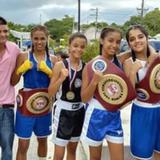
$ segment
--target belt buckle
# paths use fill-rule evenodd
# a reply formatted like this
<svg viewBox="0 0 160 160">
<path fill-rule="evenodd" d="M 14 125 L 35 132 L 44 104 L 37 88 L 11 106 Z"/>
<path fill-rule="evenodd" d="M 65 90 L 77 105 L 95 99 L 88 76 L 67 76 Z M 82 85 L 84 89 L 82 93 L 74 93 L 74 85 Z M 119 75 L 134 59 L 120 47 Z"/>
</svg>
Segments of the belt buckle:
<svg viewBox="0 0 160 160">
<path fill-rule="evenodd" d="M 73 104 L 72 107 L 72 109 L 79 109 L 80 105 L 81 104 Z"/>
</svg>

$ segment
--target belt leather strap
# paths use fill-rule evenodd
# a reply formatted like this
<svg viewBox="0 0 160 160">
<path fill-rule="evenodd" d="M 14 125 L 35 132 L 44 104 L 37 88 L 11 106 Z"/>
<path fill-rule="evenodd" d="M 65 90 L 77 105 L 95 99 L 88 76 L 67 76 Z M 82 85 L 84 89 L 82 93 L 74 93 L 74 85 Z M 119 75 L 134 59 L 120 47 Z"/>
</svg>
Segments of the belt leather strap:
<svg viewBox="0 0 160 160">
<path fill-rule="evenodd" d="M 48 94 L 48 89 L 46 88 L 40 89 L 34 89 L 26 91 L 22 89 L 19 90 L 17 97 L 17 103 L 18 109 L 23 115 L 30 116 L 38 116 L 45 115 L 51 111 L 52 102 L 49 97 Z"/>
<path fill-rule="evenodd" d="M 14 108 L 14 104 L 2 104 L 1 106 L 0 104 L 0 108 Z"/>
</svg>

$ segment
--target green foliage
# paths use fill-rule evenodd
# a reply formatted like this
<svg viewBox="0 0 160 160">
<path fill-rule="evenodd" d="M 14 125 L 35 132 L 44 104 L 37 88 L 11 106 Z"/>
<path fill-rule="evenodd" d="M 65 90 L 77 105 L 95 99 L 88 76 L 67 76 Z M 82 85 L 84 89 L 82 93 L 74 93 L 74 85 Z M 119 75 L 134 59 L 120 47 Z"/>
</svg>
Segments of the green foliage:
<svg viewBox="0 0 160 160">
<path fill-rule="evenodd" d="M 8 22 L 8 25 L 11 30 L 21 31 L 22 32 L 26 32 L 31 30 L 30 26 L 34 26 L 33 25 L 29 25 L 27 26 L 19 24 L 15 24 L 12 22 Z"/>
<path fill-rule="evenodd" d="M 70 35 L 72 33 L 73 21 L 74 20 L 73 17 L 70 17 L 66 15 L 62 20 L 53 19 L 45 23 L 46 27 L 47 26 L 50 33 L 51 38 L 56 40 L 58 43 L 61 37 L 62 39 L 65 34 Z"/>
<path fill-rule="evenodd" d="M 82 24 L 81 26 L 81 30 L 84 31 L 88 28 L 93 27 L 95 27 L 95 23 L 91 23 L 89 24 Z M 97 24 L 97 28 L 101 30 L 103 28 L 109 25 L 105 22 L 98 22 Z"/>
<path fill-rule="evenodd" d="M 109 25 L 105 22 L 98 22 L 97 25 L 98 29 L 101 29 L 108 26 Z"/>
<path fill-rule="evenodd" d="M 10 30 L 13 30 L 21 32 L 30 32 L 32 27 L 36 25 L 32 24 L 31 24 L 27 26 L 19 24 L 15 24 L 12 22 L 8 22 L 8 26 Z M 12 37 L 14 36 L 10 34 L 9 36 L 9 40 L 15 42 L 17 42 L 18 39 L 14 37 Z"/>
<path fill-rule="evenodd" d="M 152 11 L 145 15 L 144 20 L 145 27 L 146 25 L 148 29 L 150 35 L 153 36 L 159 33 L 160 33 L 160 11 L 157 7 L 156 9 Z"/>
<path fill-rule="evenodd" d="M 157 8 L 155 9 L 152 11 L 151 11 L 148 13 L 143 17 L 137 16 L 132 16 L 127 22 L 126 21 L 122 27 L 121 25 L 121 29 L 123 30 L 124 34 L 130 25 L 140 24 L 144 26 L 145 26 L 145 27 L 147 30 L 149 34 L 149 35 L 153 36 L 159 33 L 160 33 L 160 10 Z"/>
<path fill-rule="evenodd" d="M 123 37 L 125 37 L 125 34 L 129 27 L 129 26 L 139 24 L 144 25 L 144 21 L 142 17 L 138 16 L 133 16 L 129 19 L 131 20 L 126 21 L 122 27 L 121 25 L 121 29 L 123 32 Z"/>
<path fill-rule="evenodd" d="M 68 39 L 72 32 L 73 26 L 77 25 L 77 22 L 74 22 L 74 18 L 67 15 L 65 15 L 63 19 L 60 20 L 56 19 L 49 20 L 49 21 L 45 23 L 50 33 L 52 40 L 48 40 L 51 48 L 62 49 L 67 49 L 68 43 Z M 123 32 L 123 37 L 125 37 L 125 34 L 127 30 L 130 25 L 139 24 L 141 24 L 145 26 L 149 33 L 149 35 L 153 36 L 160 32 L 160 10 L 157 8 L 148 13 L 143 17 L 137 16 L 133 16 L 121 26 L 116 24 L 117 23 L 113 23 L 109 26 L 111 26 L 115 28 L 120 28 Z M 83 56 L 84 61 L 86 62 L 88 61 L 97 55 L 98 55 L 99 51 L 99 42 L 97 41 L 96 41 L 89 43 L 86 49 L 85 53 Z M 13 22 L 9 22 L 8 24 L 10 29 L 18 31 L 23 31 L 30 32 L 32 27 L 36 25 L 35 24 L 31 24 L 27 26 L 22 25 L 18 24 L 14 24 Z M 84 31 L 88 28 L 91 27 L 95 27 L 95 21 L 94 23 L 86 24 L 82 24 L 81 26 L 81 30 Z M 105 22 L 98 22 L 97 25 L 98 30 L 100 30 L 109 25 Z M 9 38 L 9 39 L 16 42 L 16 38 L 14 38 L 11 34 Z M 61 42 L 60 44 L 60 39 L 64 39 L 63 43 Z"/>
<path fill-rule="evenodd" d="M 25 27 L 26 29 L 26 26 L 18 24 L 14 24 L 13 22 L 8 22 L 8 26 L 10 30 L 23 31 L 24 29 Z M 17 42 L 17 38 L 16 38 L 12 35 L 10 33 L 9 38 L 9 40 L 15 42 Z"/>
<path fill-rule="evenodd" d="M 120 28 L 119 25 L 115 24 L 117 23 L 113 23 L 109 26 L 115 28 Z"/>
<path fill-rule="evenodd" d="M 97 40 L 93 42 L 88 44 L 84 53 L 82 57 L 83 61 L 86 62 L 90 61 L 92 58 L 96 57 L 99 53 L 99 43 Z"/>
<path fill-rule="evenodd" d="M 27 26 L 26 25 L 25 32 L 30 32 L 35 25 L 36 24 L 31 24 Z"/>
<path fill-rule="evenodd" d="M 8 39 L 11 41 L 16 43 L 17 42 L 17 38 L 16 38 L 11 34 L 10 34 Z"/>
<path fill-rule="evenodd" d="M 127 27 L 132 25 L 141 24 L 143 25 L 143 18 L 139 16 L 132 16 L 129 21 L 125 22 L 124 26 L 128 26 Z"/>
<path fill-rule="evenodd" d="M 55 40 L 54 40 L 49 37 L 49 48 L 53 48 L 52 49 L 54 48 L 56 44 Z"/>
</svg>

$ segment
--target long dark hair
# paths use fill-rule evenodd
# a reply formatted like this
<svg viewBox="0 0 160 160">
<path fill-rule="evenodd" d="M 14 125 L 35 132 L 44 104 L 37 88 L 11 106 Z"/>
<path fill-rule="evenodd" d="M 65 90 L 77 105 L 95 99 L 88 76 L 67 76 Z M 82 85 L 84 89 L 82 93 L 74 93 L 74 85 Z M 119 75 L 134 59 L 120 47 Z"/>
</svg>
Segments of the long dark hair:
<svg viewBox="0 0 160 160">
<path fill-rule="evenodd" d="M 38 25 L 34 27 L 33 27 L 31 31 L 31 38 L 33 36 L 34 32 L 39 31 L 41 31 L 45 33 L 46 37 L 50 36 L 49 35 L 49 33 L 46 26 Z M 47 43 L 45 48 L 47 56 L 49 57 L 49 54 L 48 43 Z M 31 53 L 35 52 L 34 51 L 34 47 L 32 42 L 32 46 Z"/>
<path fill-rule="evenodd" d="M 148 33 L 145 28 L 141 25 L 133 25 L 129 27 L 126 33 L 126 39 L 129 45 L 129 34 L 131 30 L 133 30 L 137 29 L 143 33 L 148 40 Z M 132 48 L 131 51 L 133 61 L 137 60 L 136 59 L 136 54 Z M 150 56 L 150 52 L 149 45 L 147 45 L 147 57 L 149 57 Z M 139 77 L 137 73 L 137 81 L 139 81 Z"/>
<path fill-rule="evenodd" d="M 148 33 L 145 28 L 141 25 L 134 25 L 130 26 L 126 33 L 126 39 L 129 45 L 129 34 L 131 30 L 133 30 L 137 29 L 141 31 L 146 37 L 148 40 Z M 131 49 L 132 55 L 133 60 L 135 61 L 136 57 L 136 55 L 133 49 Z M 150 55 L 150 52 L 149 45 L 147 45 L 147 57 L 151 56 Z"/>
<path fill-rule="evenodd" d="M 100 35 L 100 39 L 104 40 L 105 38 L 106 36 L 107 38 L 108 33 L 112 32 L 116 32 L 120 33 L 120 34 L 122 38 L 122 34 L 121 31 L 115 28 L 110 27 L 107 27 L 103 28 Z M 100 48 L 99 53 L 101 56 L 102 54 L 102 50 L 103 46 L 100 42 L 99 50 Z M 116 55 L 115 56 L 116 58 Z"/>
<path fill-rule="evenodd" d="M 0 16 L 0 25 L 7 25 L 7 22 L 5 18 L 4 20 L 4 18 Z"/>
</svg>

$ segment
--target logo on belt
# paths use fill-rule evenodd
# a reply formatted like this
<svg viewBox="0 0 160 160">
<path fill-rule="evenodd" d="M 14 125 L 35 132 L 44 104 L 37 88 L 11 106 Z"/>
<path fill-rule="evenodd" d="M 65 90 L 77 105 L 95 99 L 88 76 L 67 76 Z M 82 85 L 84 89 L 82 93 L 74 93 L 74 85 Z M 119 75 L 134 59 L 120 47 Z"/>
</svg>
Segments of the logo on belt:
<svg viewBox="0 0 160 160">
<path fill-rule="evenodd" d="M 140 100 L 145 101 L 149 99 L 150 98 L 149 94 L 146 90 L 141 88 L 137 88 L 136 90 L 137 94 L 137 98 Z"/>
<path fill-rule="evenodd" d="M 106 75 L 105 75 L 103 79 L 99 82 L 98 87 L 98 91 L 102 99 L 106 102 L 110 104 L 117 104 L 115 105 L 123 103 L 126 99 L 127 97 L 128 91 L 126 82 L 119 76 L 112 74 L 108 74 Z"/>
<path fill-rule="evenodd" d="M 26 103 L 26 106 L 27 108 L 31 113 L 38 114 L 42 113 L 46 111 L 50 108 L 50 101 L 47 93 L 43 92 L 39 92 L 34 94 L 30 97 L 29 98 Z"/>
<path fill-rule="evenodd" d="M 153 69 L 150 76 L 149 83 L 151 91 L 154 93 L 160 94 L 160 64 L 157 64 Z"/>
<path fill-rule="evenodd" d="M 104 60 L 100 59 L 98 59 L 94 61 L 92 65 L 92 67 L 93 71 L 97 71 L 104 72 L 107 68 L 107 64 Z"/>
</svg>

